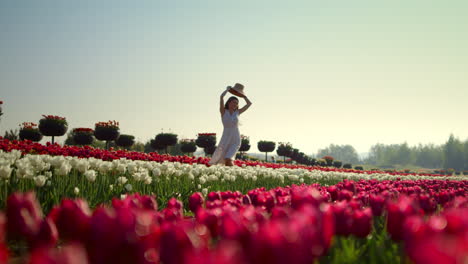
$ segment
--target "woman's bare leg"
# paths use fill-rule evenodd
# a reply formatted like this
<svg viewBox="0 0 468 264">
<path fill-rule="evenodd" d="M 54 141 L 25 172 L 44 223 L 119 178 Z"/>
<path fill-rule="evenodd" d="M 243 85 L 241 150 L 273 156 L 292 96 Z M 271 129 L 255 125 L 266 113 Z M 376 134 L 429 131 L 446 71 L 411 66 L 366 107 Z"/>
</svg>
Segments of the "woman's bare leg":
<svg viewBox="0 0 468 264">
<path fill-rule="evenodd" d="M 228 166 L 233 166 L 233 164 L 232 159 L 226 158 L 225 161 L 225 165 Z"/>
</svg>

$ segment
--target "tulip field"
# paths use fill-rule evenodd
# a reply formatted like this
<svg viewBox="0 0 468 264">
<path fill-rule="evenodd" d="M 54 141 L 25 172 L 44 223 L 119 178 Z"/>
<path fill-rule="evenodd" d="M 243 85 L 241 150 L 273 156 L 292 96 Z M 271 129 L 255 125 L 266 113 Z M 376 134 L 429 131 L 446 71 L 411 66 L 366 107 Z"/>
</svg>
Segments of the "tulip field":
<svg viewBox="0 0 468 264">
<path fill-rule="evenodd" d="M 244 161 L 236 161 L 233 167 L 208 165 L 209 158 L 202 157 L 174 156 L 118 150 L 108 150 L 53 144 L 43 145 L 29 141 L 11 141 L 0 139 L 0 263 L 91 263 L 162 263 L 166 264 L 193 263 L 245 263 L 468 263 L 468 176 L 370 171 Z"/>
</svg>

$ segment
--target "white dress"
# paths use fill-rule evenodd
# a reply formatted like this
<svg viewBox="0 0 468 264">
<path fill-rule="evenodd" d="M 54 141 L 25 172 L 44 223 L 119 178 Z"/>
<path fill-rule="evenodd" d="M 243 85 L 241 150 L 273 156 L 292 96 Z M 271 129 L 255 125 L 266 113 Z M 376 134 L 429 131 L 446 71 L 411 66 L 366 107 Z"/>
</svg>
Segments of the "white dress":
<svg viewBox="0 0 468 264">
<path fill-rule="evenodd" d="M 210 165 L 224 163 L 226 158 L 234 159 L 236 153 L 241 145 L 240 132 L 238 127 L 239 119 L 238 120 L 239 113 L 237 109 L 232 115 L 226 108 L 222 117 L 222 121 L 224 129 L 221 139 L 218 145 L 209 162 Z"/>
</svg>

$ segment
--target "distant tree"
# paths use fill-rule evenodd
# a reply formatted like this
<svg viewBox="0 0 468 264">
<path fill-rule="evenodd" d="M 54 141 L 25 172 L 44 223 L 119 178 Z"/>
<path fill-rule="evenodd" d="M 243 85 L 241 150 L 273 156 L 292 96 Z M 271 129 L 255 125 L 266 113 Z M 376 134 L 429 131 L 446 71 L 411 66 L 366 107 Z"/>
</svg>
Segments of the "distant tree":
<svg viewBox="0 0 468 264">
<path fill-rule="evenodd" d="M 292 146 L 290 143 L 286 143 L 280 142 L 278 147 L 277 150 L 277 155 L 283 157 L 283 162 L 287 161 L 286 160 L 286 157 L 291 157 L 292 153 Z"/>
<path fill-rule="evenodd" d="M 447 169 L 463 170 L 464 166 L 464 161 L 465 159 L 463 150 L 464 150 L 463 144 L 461 143 L 459 139 L 454 137 L 452 133 L 444 146 L 444 168 Z"/>
<path fill-rule="evenodd" d="M 413 150 L 415 157 L 415 162 L 414 160 L 415 165 L 422 167 L 429 168 L 441 168 L 443 165 L 443 159 L 444 154 L 443 149 L 441 146 L 436 146 L 432 144 L 425 145 L 419 144 L 418 146 L 413 148 Z"/>
<path fill-rule="evenodd" d="M 135 138 L 133 135 L 121 134 L 120 134 L 118 138 L 115 141 L 116 145 L 123 148 L 128 149 L 135 144 Z"/>
<path fill-rule="evenodd" d="M 337 159 L 347 163 L 358 163 L 359 161 L 359 156 L 356 151 L 354 147 L 350 145 L 340 145 L 330 144 L 329 146 L 324 149 L 320 149 L 317 153 L 317 157 L 331 156 Z"/>
<path fill-rule="evenodd" d="M 147 153 L 153 152 L 155 150 L 152 146 L 152 144 L 153 140 L 148 140 L 144 145 L 144 152 Z"/>
<path fill-rule="evenodd" d="M 191 139 L 184 139 L 179 142 L 180 146 L 180 150 L 185 154 L 192 154 L 196 151 L 197 147 L 195 143 L 195 140 Z"/>
<path fill-rule="evenodd" d="M 466 141 L 465 139 L 464 146 L 464 170 L 467 171 L 468 171 L 468 138 Z"/>
<path fill-rule="evenodd" d="M 412 164 L 414 160 L 413 157 L 411 149 L 409 148 L 407 143 L 405 142 L 399 146 L 397 153 L 395 163 L 399 164 L 404 165 Z"/>
<path fill-rule="evenodd" d="M 141 142 L 137 141 L 133 146 L 131 146 L 130 150 L 132 151 L 141 152 L 145 152 L 145 144 Z"/>
</svg>

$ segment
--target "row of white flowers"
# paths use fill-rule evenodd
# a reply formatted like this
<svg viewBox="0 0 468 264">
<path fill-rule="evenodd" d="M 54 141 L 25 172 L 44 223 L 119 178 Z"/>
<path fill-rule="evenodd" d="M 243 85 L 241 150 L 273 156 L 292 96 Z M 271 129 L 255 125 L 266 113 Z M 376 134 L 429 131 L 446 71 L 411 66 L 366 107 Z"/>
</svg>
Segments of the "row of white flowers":
<svg viewBox="0 0 468 264">
<path fill-rule="evenodd" d="M 360 173 L 328 172 L 319 170 L 293 169 L 276 169 L 261 167 L 214 166 L 208 167 L 201 164 L 184 164 L 176 162 L 165 162 L 161 163 L 148 161 L 136 161 L 124 159 L 105 161 L 98 159 L 43 155 L 28 155 L 22 156 L 19 151 L 6 152 L 0 151 L 0 179 L 9 180 L 14 170 L 18 179 L 33 179 L 38 187 L 45 185 L 50 177 L 66 177 L 74 169 L 84 175 L 89 182 L 94 182 L 97 177 L 104 177 L 109 173 L 116 173 L 121 176 L 117 178 L 116 184 L 125 185 L 130 177 L 135 181 L 139 181 L 149 184 L 163 177 L 171 177 L 176 178 L 187 177 L 201 189 L 203 185 L 216 181 L 234 181 L 238 179 L 255 181 L 260 177 L 276 179 L 282 182 L 286 179 L 299 183 L 307 179 L 327 180 L 340 179 L 347 179 L 356 180 L 363 179 L 394 180 L 398 178 L 411 180 L 432 179 L 468 180 L 467 176 L 436 177 L 422 176 L 397 176 L 385 173 L 378 173 L 370 174 Z"/>
</svg>

